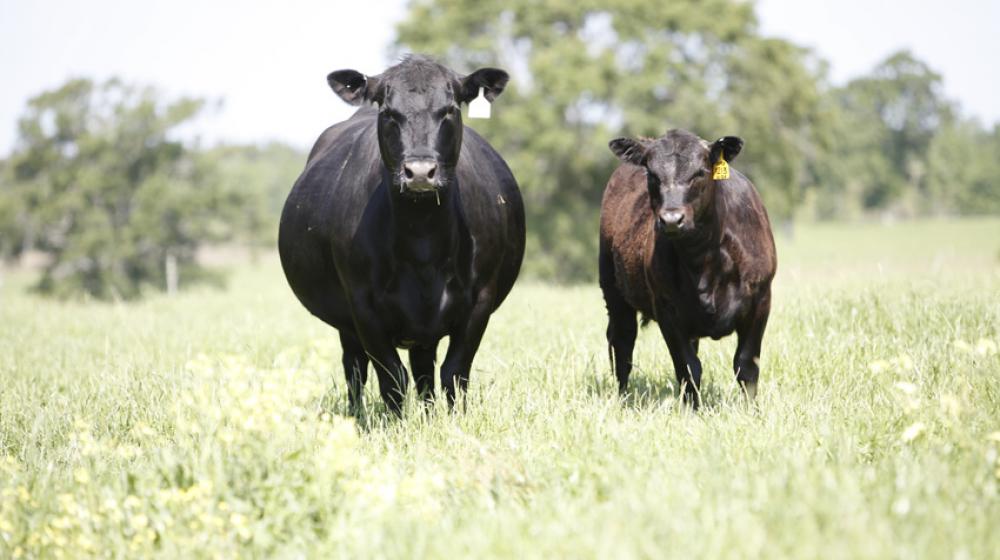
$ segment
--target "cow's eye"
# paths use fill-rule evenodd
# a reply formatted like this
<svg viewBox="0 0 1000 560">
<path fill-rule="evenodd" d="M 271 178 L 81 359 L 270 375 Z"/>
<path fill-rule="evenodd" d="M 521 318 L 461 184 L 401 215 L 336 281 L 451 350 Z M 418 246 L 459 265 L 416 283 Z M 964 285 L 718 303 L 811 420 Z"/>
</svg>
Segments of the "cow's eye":
<svg viewBox="0 0 1000 560">
<path fill-rule="evenodd" d="M 697 179 L 702 177 L 706 175 L 706 171 L 704 169 L 700 169 L 694 173 L 692 177 L 693 179 Z"/>
</svg>

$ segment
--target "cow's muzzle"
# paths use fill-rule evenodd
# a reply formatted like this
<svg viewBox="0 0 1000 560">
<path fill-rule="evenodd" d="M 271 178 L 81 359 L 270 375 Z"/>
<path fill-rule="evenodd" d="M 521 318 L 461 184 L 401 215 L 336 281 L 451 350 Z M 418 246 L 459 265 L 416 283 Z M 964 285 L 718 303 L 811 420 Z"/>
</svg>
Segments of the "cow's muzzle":
<svg viewBox="0 0 1000 560">
<path fill-rule="evenodd" d="M 401 188 L 412 193 L 432 193 L 440 187 L 440 180 L 439 167 L 436 161 L 432 159 L 412 159 L 404 162 L 401 183 Z"/>
<path fill-rule="evenodd" d="M 663 233 L 670 235 L 677 234 L 687 229 L 688 224 L 683 210 L 661 211 L 657 217 L 656 224 L 657 229 Z"/>
</svg>

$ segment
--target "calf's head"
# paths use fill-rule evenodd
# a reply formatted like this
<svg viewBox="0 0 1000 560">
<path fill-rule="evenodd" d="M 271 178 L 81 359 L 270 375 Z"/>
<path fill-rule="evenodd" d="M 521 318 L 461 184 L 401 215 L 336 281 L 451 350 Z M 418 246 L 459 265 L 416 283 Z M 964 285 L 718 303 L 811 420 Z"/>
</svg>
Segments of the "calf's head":
<svg viewBox="0 0 1000 560">
<path fill-rule="evenodd" d="M 711 144 L 688 131 L 670 129 L 665 136 L 657 139 L 643 139 L 619 138 L 611 141 L 608 146 L 621 160 L 645 168 L 650 201 L 655 220 L 656 230 L 670 236 L 680 236 L 693 232 L 713 202 L 716 188 L 722 188 L 713 177 L 713 168 L 721 156 L 729 163 L 741 152 L 743 140 L 733 136 L 723 137 Z"/>
<path fill-rule="evenodd" d="M 426 57 L 411 55 L 378 76 L 366 76 L 354 70 L 339 70 L 328 74 L 328 84 L 341 98 L 351 104 L 375 103 L 379 109 L 377 125 L 379 145 L 382 159 L 393 178 L 394 190 L 410 196 L 433 194 L 453 181 L 461 147 L 463 129 L 460 105 L 476 98 L 481 90 L 486 99 L 492 102 L 503 90 L 508 80 L 507 72 L 494 68 L 482 68 L 464 77 Z"/>
</svg>

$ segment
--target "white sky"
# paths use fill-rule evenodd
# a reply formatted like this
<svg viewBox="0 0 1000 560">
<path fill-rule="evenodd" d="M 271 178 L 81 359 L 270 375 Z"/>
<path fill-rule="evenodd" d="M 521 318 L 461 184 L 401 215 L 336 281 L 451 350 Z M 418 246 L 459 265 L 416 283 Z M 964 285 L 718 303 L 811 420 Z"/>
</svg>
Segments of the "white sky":
<svg viewBox="0 0 1000 560">
<path fill-rule="evenodd" d="M 258 141 L 276 138 L 304 148 L 328 125 L 349 115 L 353 111 L 333 95 L 324 81 L 328 71 L 351 67 L 370 74 L 380 72 L 388 63 L 387 50 L 395 23 L 403 16 L 404 0 L 348 0 L 261 2 L 224 0 L 0 0 L 0 157 L 14 147 L 17 120 L 30 96 L 77 76 L 104 78 L 117 75 L 129 81 L 154 84 L 169 94 L 186 94 L 225 99 L 224 107 L 197 125 L 206 140 Z M 943 3 L 926 0 L 842 0 L 838 1 L 758 0 L 762 31 L 814 48 L 831 63 L 832 78 L 838 83 L 865 72 L 893 50 L 906 46 L 944 75 L 946 94 L 960 101 L 966 112 L 990 123 L 1000 120 L 1000 67 L 991 58 L 1000 48 L 1000 2 L 959 0 Z"/>
</svg>

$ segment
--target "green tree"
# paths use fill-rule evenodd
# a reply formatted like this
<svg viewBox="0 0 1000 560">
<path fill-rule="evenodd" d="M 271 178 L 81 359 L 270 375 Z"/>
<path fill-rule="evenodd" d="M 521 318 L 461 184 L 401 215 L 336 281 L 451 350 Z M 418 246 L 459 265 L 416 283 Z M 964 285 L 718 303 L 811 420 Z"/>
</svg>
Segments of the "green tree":
<svg viewBox="0 0 1000 560">
<path fill-rule="evenodd" d="M 175 134 L 176 129 L 196 117 L 205 105 L 198 99 L 161 100 L 152 88 L 134 87 L 115 80 L 99 84 L 79 78 L 31 99 L 19 125 L 19 144 L 8 160 L 8 173 L 0 197 L 0 206 L 21 233 L 17 250 L 31 248 L 45 252 L 51 258 L 37 287 L 43 292 L 64 296 L 84 293 L 100 299 L 129 299 L 139 296 L 145 288 L 164 289 L 173 276 L 184 282 L 207 276 L 195 263 L 195 251 L 201 243 L 226 239 L 232 235 L 229 212 L 243 204 L 242 194 L 213 185 L 211 172 Z"/>
<path fill-rule="evenodd" d="M 223 145 L 206 150 L 199 156 L 214 173 L 216 185 L 224 191 L 243 194 L 243 203 L 231 213 L 232 225 L 236 233 L 236 240 L 248 245 L 253 249 L 260 247 L 273 248 L 276 243 L 279 217 L 285 200 L 294 182 L 302 170 L 307 156 L 301 151 L 278 141 L 261 145 Z"/>
<path fill-rule="evenodd" d="M 23 245 L 22 236 L 23 232 L 18 222 L 24 212 L 21 208 L 22 202 L 14 197 L 4 195 L 11 192 L 9 169 L 6 160 L 0 160 L 0 260 L 5 260 L 20 255 Z"/>
<path fill-rule="evenodd" d="M 928 172 L 925 205 L 928 214 L 1000 214 L 1000 132 L 1000 127 L 994 127 L 993 132 L 987 132 L 975 121 L 962 119 L 942 127 L 931 140 L 928 147 L 927 164 Z"/>
<path fill-rule="evenodd" d="M 822 150 L 826 140 L 814 133 L 821 118 L 820 64 L 806 51 L 781 40 L 761 38 L 751 4 L 727 0 L 660 2 L 635 1 L 426 0 L 414 2 L 398 29 L 398 49 L 432 54 L 459 71 L 495 64 L 510 71 L 513 77 L 490 122 L 473 121 L 508 160 L 525 193 L 529 224 L 528 271 L 537 275 L 562 280 L 593 278 L 595 268 L 597 217 L 603 186 L 617 163 L 606 147 L 611 138 L 622 135 L 660 136 L 669 128 L 685 128 L 710 139 L 726 134 L 743 135 L 749 141 L 739 164 L 757 183 L 776 217 L 790 217 L 809 179 L 809 164 Z"/>
<path fill-rule="evenodd" d="M 951 122 L 954 112 L 953 106 L 944 96 L 941 76 L 907 51 L 900 51 L 890 56 L 867 75 L 853 80 L 832 94 L 837 97 L 846 117 L 840 130 L 842 150 L 834 153 L 834 157 L 852 171 L 851 178 L 864 209 L 889 209 L 905 215 L 914 215 L 922 212 L 928 197 L 928 151 L 937 132 Z"/>
</svg>

